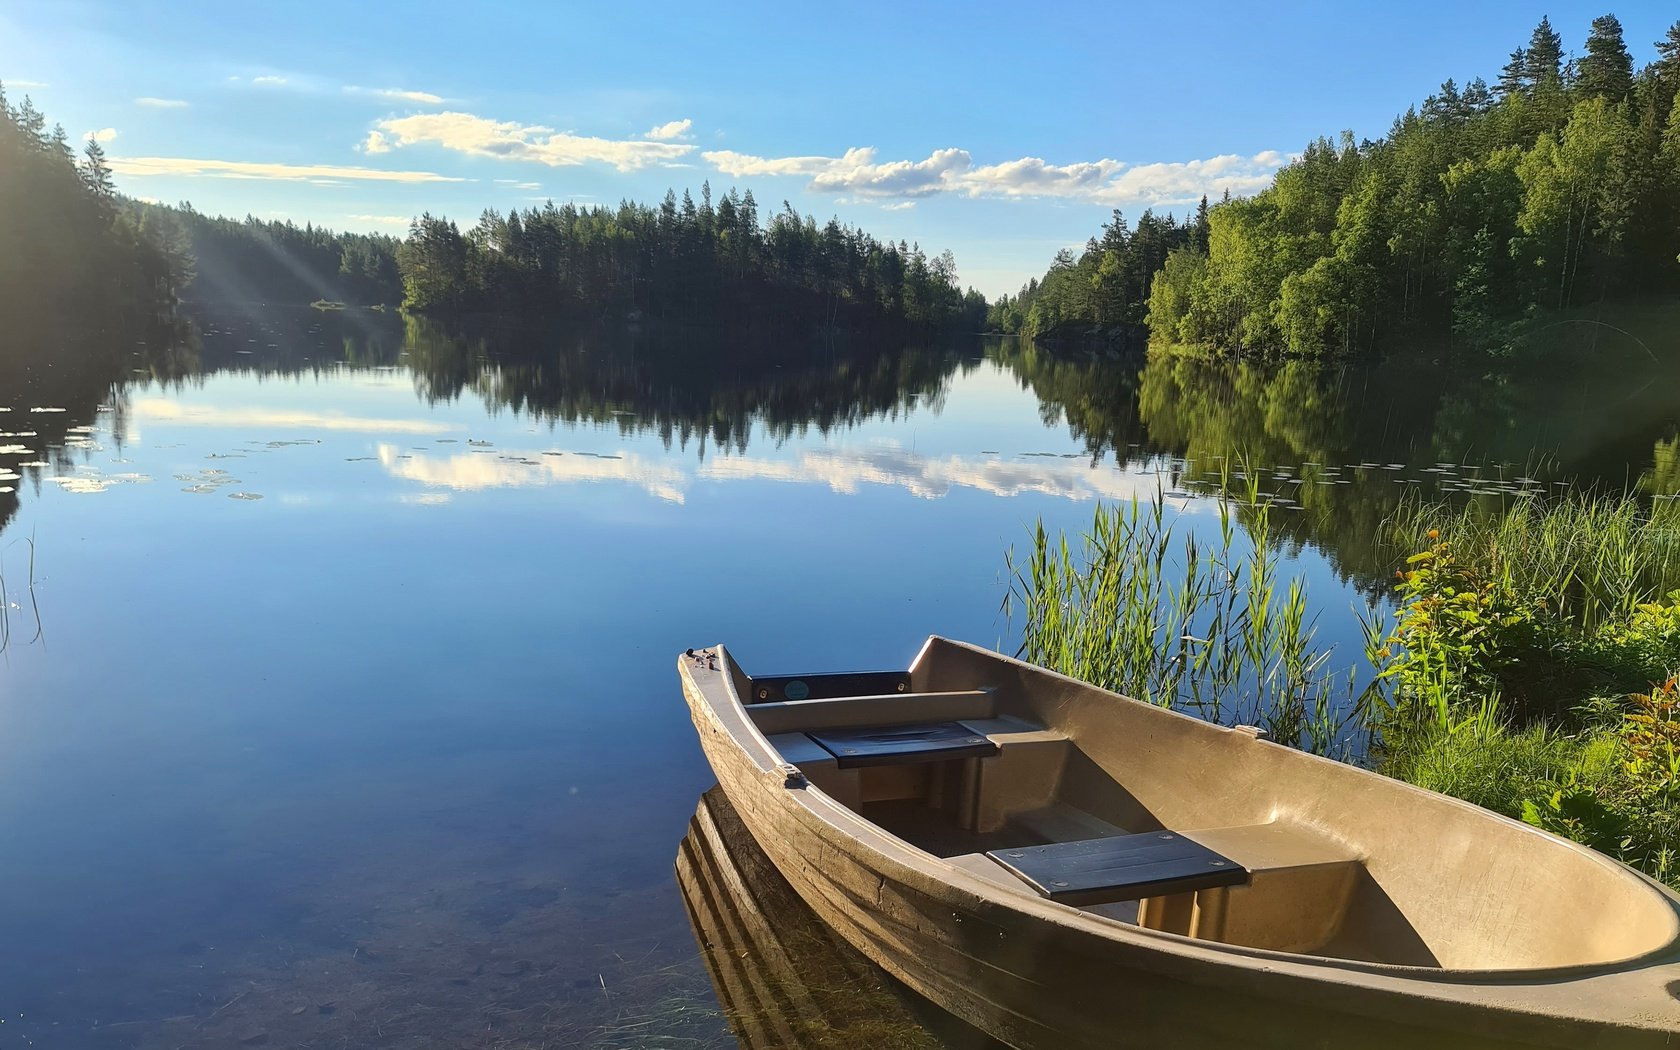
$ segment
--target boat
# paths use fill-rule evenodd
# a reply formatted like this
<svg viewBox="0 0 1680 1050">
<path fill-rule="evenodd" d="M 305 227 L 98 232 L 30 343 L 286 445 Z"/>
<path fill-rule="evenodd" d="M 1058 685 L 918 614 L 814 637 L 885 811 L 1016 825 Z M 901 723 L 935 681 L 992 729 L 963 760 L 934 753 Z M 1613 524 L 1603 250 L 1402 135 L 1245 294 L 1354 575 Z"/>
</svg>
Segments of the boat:
<svg viewBox="0 0 1680 1050">
<path fill-rule="evenodd" d="M 749 676 L 722 645 L 680 654 L 679 676 L 702 747 L 725 796 L 776 871 L 833 932 L 917 994 L 1002 1043 L 1017 1048 L 1309 1047 L 1680 1048 L 1680 896 L 1600 853 L 1478 807 L 1271 742 L 1255 727 L 1224 727 L 1130 699 L 966 643 L 932 636 L 905 671 Z"/>
<path fill-rule="evenodd" d="M 675 861 L 678 887 L 711 982 L 729 1024 L 743 1050 L 845 1050 L 862 1045 L 887 1046 L 899 1050 L 999 1050 L 1000 1045 L 905 989 L 845 942 L 809 909 L 764 854 L 718 787 L 703 793 Z"/>
</svg>

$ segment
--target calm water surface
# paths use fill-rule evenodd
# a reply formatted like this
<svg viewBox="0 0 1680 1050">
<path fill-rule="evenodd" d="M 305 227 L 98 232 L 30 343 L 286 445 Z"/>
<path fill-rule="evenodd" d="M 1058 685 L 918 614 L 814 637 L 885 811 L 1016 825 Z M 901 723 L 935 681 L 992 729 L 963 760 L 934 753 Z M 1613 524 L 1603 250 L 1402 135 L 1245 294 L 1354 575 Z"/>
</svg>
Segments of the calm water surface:
<svg viewBox="0 0 1680 1050">
<path fill-rule="evenodd" d="M 1436 383 L 1382 376 L 1065 362 L 1005 344 L 862 355 L 825 346 L 797 352 L 798 366 L 652 341 L 447 333 L 411 318 L 257 310 L 204 316 L 182 347 L 132 355 L 121 382 L 38 369 L 0 401 L 0 569 L 7 595 L 0 705 L 0 1047 L 729 1046 L 736 1039 L 714 995 L 672 865 L 709 777 L 676 686 L 675 653 L 724 640 L 750 669 L 805 671 L 902 666 L 933 631 L 1013 650 L 1002 555 L 1034 520 L 1077 529 L 1099 500 L 1164 498 L 1191 528 L 1212 528 L 1216 513 L 1182 460 L 1247 447 L 1289 530 L 1328 640 L 1350 650 L 1372 525 L 1411 486 L 1469 499 L 1524 499 L 1567 476 L 1634 477 L 1661 459 L 1678 420 L 1666 371 L 1599 377 L 1614 417 L 1502 382 Z"/>
</svg>

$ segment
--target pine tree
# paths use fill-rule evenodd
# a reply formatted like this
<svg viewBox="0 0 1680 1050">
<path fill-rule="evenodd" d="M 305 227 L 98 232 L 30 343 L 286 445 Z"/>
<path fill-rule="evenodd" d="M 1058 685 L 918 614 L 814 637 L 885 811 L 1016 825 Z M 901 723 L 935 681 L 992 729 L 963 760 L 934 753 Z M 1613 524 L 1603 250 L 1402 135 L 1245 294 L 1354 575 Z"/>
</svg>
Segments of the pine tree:
<svg viewBox="0 0 1680 1050">
<path fill-rule="evenodd" d="M 45 131 L 45 119 L 43 114 L 36 110 L 30 97 L 26 94 L 21 103 L 14 112 L 14 121 L 23 135 L 27 146 L 37 151 L 44 151 L 49 144 Z"/>
<path fill-rule="evenodd" d="M 1528 84 L 1527 73 L 1527 51 L 1519 46 L 1511 53 L 1509 62 L 1503 67 L 1495 86 L 1495 91 L 1500 99 L 1522 93 Z"/>
<path fill-rule="evenodd" d="M 84 148 L 84 162 L 80 170 L 81 179 L 90 194 L 102 203 L 108 212 L 114 207 L 115 193 L 114 182 L 102 147 L 97 140 L 90 138 Z"/>
<path fill-rule="evenodd" d="M 1621 23 L 1612 15 L 1605 15 L 1593 20 L 1586 44 L 1586 54 L 1580 61 L 1575 86 L 1581 98 L 1604 97 L 1614 103 L 1628 99 L 1633 89 L 1632 59 L 1625 44 Z"/>
<path fill-rule="evenodd" d="M 1494 95 L 1483 78 L 1477 77 L 1466 86 L 1461 98 L 1462 104 L 1472 114 L 1481 114 L 1492 107 Z"/>
<path fill-rule="evenodd" d="M 1665 76 L 1680 76 L 1680 20 L 1677 20 L 1667 31 L 1664 39 L 1657 42 L 1655 46 L 1659 56 L 1656 65 Z"/>
<path fill-rule="evenodd" d="M 1655 83 L 1656 91 L 1656 103 L 1660 110 L 1664 110 L 1680 92 L 1680 21 L 1676 21 L 1668 30 L 1664 38 L 1654 44 L 1659 56 L 1646 71 Z"/>
<path fill-rule="evenodd" d="M 1534 30 L 1524 58 L 1524 74 L 1528 85 L 1537 88 L 1562 84 L 1562 60 L 1563 56 L 1561 36 L 1551 26 L 1548 17 L 1544 16 Z"/>
<path fill-rule="evenodd" d="M 70 143 L 62 124 L 55 124 L 50 139 L 49 152 L 72 169 L 76 166 L 74 150 Z"/>
</svg>

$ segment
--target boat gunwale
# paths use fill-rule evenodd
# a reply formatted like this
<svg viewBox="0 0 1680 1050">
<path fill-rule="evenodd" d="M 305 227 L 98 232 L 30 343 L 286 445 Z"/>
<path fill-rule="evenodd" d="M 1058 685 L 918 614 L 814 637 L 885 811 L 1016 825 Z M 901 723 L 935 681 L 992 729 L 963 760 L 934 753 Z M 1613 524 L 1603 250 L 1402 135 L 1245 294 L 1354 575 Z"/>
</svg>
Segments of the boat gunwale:
<svg viewBox="0 0 1680 1050">
<path fill-rule="evenodd" d="M 1680 978 L 1680 898 L 1652 878 L 1585 846 L 1461 800 L 1386 778 L 1391 787 L 1438 801 L 1443 799 L 1479 817 L 1505 823 L 1571 850 L 1617 878 L 1629 879 L 1667 908 L 1670 927 L 1663 944 L 1626 958 L 1540 967 L 1436 967 L 1371 961 L 1275 950 L 1208 940 L 1142 927 L 1093 913 L 990 882 L 885 830 L 808 781 L 776 790 L 799 792 L 798 803 L 810 814 L 828 824 L 883 865 L 901 866 L 929 880 L 945 883 L 992 906 L 1017 912 L 1146 950 L 1163 950 L 1189 961 L 1245 970 L 1238 960 L 1254 960 L 1309 971 L 1298 976 L 1323 981 L 1322 972 L 1404 979 L 1410 983 L 1492 987 L 1526 984 L 1560 978 L 1603 977 L 1649 970 L 1652 964 L 1674 966 Z M 756 726 L 736 689 L 729 667 L 745 675 L 723 644 L 717 644 L 722 699 L 737 710 L 743 734 L 718 721 L 718 725 L 767 777 L 793 767 Z M 913 669 L 936 642 L 951 645 L 1086 689 L 1100 688 L 967 642 L 932 635 L 923 645 L 911 665 Z M 1182 713 L 1110 692 L 1119 699 L 1217 731 L 1238 732 Z M 1308 759 L 1372 776 L 1379 774 L 1287 747 L 1297 760 Z M 715 699 L 694 681 L 682 656 L 678 659 L 683 676 L 715 710 Z"/>
</svg>

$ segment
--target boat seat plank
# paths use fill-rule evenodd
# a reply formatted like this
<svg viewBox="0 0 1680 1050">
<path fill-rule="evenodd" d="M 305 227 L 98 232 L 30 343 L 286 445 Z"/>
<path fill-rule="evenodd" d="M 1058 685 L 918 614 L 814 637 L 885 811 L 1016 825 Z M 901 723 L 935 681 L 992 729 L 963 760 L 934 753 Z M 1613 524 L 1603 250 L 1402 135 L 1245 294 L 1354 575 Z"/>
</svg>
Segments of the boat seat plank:
<svg viewBox="0 0 1680 1050">
<path fill-rule="evenodd" d="M 955 721 L 929 724 L 867 727 L 812 731 L 807 735 L 831 754 L 841 769 L 907 764 L 970 757 L 988 757 L 997 755 L 1000 749 L 996 743 Z"/>
<path fill-rule="evenodd" d="M 752 676 L 750 695 L 743 698 L 747 704 L 767 703 L 901 693 L 910 691 L 910 673 L 906 671 L 878 671 L 766 676 Z"/>
<path fill-rule="evenodd" d="M 1016 874 L 1044 896 L 1060 903 L 1083 905 L 1131 900 L 1245 883 L 1249 872 L 1232 860 L 1174 831 L 1164 830 L 1122 836 L 989 851 L 986 855 Z"/>
<path fill-rule="evenodd" d="M 989 689 L 933 693 L 904 693 L 757 703 L 744 708 L 759 730 L 767 735 L 844 728 L 923 724 L 975 718 L 991 718 L 995 712 L 995 698 Z"/>
</svg>

